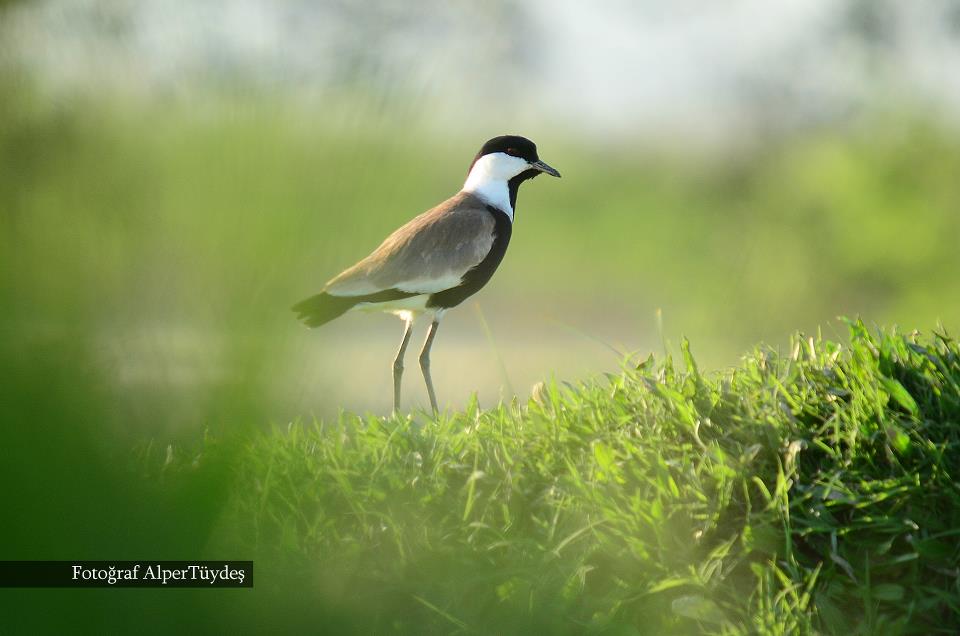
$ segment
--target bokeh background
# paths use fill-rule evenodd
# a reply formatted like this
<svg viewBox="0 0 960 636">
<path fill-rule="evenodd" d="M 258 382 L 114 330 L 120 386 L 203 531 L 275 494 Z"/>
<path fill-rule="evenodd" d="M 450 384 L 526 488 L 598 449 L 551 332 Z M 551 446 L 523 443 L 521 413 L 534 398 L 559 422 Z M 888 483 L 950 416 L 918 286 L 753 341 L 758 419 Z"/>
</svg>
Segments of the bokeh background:
<svg viewBox="0 0 960 636">
<path fill-rule="evenodd" d="M 15 337 L 70 332 L 87 343 L 92 362 L 132 410 L 153 405 L 127 426 L 164 430 L 196 422 L 195 405 L 217 385 L 240 380 L 270 400 L 274 418 L 311 411 L 328 417 L 339 409 L 384 411 L 391 404 L 389 363 L 402 326 L 388 316 L 352 317 L 310 334 L 293 322 L 287 308 L 376 246 L 389 231 L 457 190 L 476 148 L 490 136 L 511 131 L 532 137 L 566 178 L 524 186 L 513 245 L 493 284 L 445 320 L 435 361 L 441 398 L 450 406 L 462 405 L 475 390 L 484 404 L 527 393 L 533 383 L 551 375 L 571 380 L 617 366 L 620 353 L 658 351 L 684 333 L 707 364 L 724 367 L 759 339 L 778 344 L 794 329 L 812 330 L 844 313 L 911 327 L 956 322 L 960 300 L 956 114 L 960 99 L 960 4 L 875 2 L 599 3 L 292 2 L 118 3 L 59 1 L 9 3 L 3 11 L 2 204 L 10 306 L 5 332 Z M 425 400 L 419 377 L 408 377 L 408 404 Z"/>
<path fill-rule="evenodd" d="M 616 369 L 625 354 L 671 351 L 684 334 L 705 366 L 720 370 L 761 340 L 777 347 L 795 330 L 830 330 L 839 314 L 912 329 L 960 323 L 960 1 L 780 0 L 579 3 L 550 0 L 467 2 L 160 1 L 23 0 L 0 2 L 0 338 L 8 461 L 9 558 L 141 558 L 145 550 L 194 555 L 216 516 L 221 474 L 176 494 L 166 503 L 172 526 L 154 525 L 142 493 L 117 483 L 145 455 L 213 433 L 228 437 L 301 417 L 333 417 L 341 409 L 386 414 L 390 403 L 390 362 L 402 329 L 392 316 L 354 316 L 310 332 L 295 322 L 288 307 L 375 247 L 390 230 L 459 189 L 475 150 L 490 136 L 510 132 L 531 137 L 563 180 L 538 179 L 522 188 L 511 249 L 491 285 L 445 318 L 432 359 L 441 403 L 460 409 L 475 391 L 484 407 L 520 395 L 542 378 L 575 381 Z M 423 385 L 411 364 L 404 392 L 408 406 L 425 405 Z"/>
</svg>

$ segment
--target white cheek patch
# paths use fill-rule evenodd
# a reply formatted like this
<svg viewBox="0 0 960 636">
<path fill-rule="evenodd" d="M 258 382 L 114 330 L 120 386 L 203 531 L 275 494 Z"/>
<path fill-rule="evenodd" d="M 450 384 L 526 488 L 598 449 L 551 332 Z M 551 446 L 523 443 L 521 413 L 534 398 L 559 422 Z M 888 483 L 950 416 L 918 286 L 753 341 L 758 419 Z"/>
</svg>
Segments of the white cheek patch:
<svg viewBox="0 0 960 636">
<path fill-rule="evenodd" d="M 513 211 L 509 198 L 509 191 L 507 182 L 513 177 L 528 169 L 529 165 L 526 160 L 503 153 L 493 153 L 484 156 L 477 160 L 470 172 L 462 189 L 479 197 L 488 203 L 506 212 L 513 220 Z"/>
</svg>

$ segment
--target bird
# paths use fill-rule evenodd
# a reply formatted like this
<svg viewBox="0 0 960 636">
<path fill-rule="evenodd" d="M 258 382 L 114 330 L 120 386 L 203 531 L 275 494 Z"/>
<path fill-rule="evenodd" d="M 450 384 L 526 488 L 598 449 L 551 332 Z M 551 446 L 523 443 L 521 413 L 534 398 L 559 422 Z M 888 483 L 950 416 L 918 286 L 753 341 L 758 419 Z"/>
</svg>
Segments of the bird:
<svg viewBox="0 0 960 636">
<path fill-rule="evenodd" d="M 399 413 L 404 359 L 414 322 L 421 315 L 430 316 L 431 322 L 419 356 L 419 361 L 434 416 L 439 410 L 430 371 L 430 353 L 442 316 L 485 286 L 501 263 L 511 239 L 519 188 L 522 183 L 543 174 L 560 177 L 560 173 L 539 158 L 536 145 L 529 139 L 516 135 L 500 135 L 485 142 L 470 164 L 463 187 L 453 196 L 409 221 L 391 234 L 369 255 L 328 281 L 320 292 L 292 306 L 299 320 L 312 328 L 321 326 L 349 312 L 387 312 L 398 316 L 404 323 L 403 336 L 393 362 L 393 413 Z"/>
</svg>

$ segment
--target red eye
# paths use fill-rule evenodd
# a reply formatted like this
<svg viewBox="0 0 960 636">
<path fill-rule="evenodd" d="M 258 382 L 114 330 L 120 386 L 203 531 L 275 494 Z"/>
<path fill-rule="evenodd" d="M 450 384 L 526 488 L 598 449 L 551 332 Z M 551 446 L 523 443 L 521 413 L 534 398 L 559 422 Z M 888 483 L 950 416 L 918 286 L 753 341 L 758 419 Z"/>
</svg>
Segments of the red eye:
<svg viewBox="0 0 960 636">
<path fill-rule="evenodd" d="M 514 148 L 509 148 L 506 150 L 506 154 L 513 156 L 518 156 L 519 152 Z"/>
</svg>

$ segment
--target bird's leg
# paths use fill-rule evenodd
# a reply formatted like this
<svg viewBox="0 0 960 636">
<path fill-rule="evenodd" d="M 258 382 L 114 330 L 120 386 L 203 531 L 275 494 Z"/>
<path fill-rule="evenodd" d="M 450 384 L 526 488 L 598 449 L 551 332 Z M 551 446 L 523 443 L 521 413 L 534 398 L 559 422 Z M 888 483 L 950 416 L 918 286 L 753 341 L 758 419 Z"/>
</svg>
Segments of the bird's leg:
<svg viewBox="0 0 960 636">
<path fill-rule="evenodd" d="M 430 353 L 432 345 L 439 323 L 439 319 L 434 319 L 430 326 L 428 333 L 419 357 L 420 364 L 428 392 L 433 412 L 436 415 L 439 411 L 430 372 Z"/>
<path fill-rule="evenodd" d="M 406 320 L 403 338 L 393 363 L 394 399 L 394 414 L 399 413 L 400 409 L 401 381 L 404 368 L 403 360 L 412 332 L 413 320 Z"/>
</svg>

